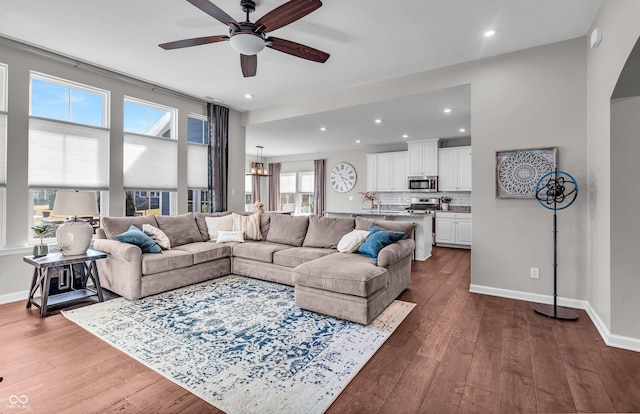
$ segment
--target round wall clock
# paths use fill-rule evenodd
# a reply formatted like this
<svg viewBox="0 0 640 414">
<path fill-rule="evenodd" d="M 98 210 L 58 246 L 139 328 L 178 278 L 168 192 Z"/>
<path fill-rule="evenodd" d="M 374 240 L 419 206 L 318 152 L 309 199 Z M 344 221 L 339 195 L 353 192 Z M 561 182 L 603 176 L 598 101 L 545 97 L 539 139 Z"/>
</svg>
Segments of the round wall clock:
<svg viewBox="0 0 640 414">
<path fill-rule="evenodd" d="M 354 188 L 357 178 L 356 170 L 352 165 L 346 162 L 339 162 L 330 170 L 330 184 L 334 191 L 341 193 L 348 192 Z"/>
</svg>

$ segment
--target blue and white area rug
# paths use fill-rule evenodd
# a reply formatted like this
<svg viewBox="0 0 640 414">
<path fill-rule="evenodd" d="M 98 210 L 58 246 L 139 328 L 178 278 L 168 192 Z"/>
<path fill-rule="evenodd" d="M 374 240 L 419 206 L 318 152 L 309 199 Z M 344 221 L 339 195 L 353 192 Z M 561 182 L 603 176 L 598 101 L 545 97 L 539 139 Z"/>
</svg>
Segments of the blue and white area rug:
<svg viewBox="0 0 640 414">
<path fill-rule="evenodd" d="M 164 376 L 227 413 L 323 413 L 416 305 L 396 300 L 374 321 L 366 326 L 302 310 L 294 305 L 294 289 L 288 286 L 232 275 L 134 301 L 120 298 L 64 312 L 64 316 Z"/>
</svg>

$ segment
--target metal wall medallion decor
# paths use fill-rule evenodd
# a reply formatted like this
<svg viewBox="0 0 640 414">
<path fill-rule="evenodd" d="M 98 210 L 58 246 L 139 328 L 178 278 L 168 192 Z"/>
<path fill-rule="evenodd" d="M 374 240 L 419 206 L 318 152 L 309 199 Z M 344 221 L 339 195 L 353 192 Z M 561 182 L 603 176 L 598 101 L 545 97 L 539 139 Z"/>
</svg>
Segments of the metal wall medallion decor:
<svg viewBox="0 0 640 414">
<path fill-rule="evenodd" d="M 496 152 L 496 198 L 535 198 L 536 190 L 536 185 L 541 177 L 550 172 L 556 169 L 557 147 L 520 150 L 502 151 Z"/>
</svg>

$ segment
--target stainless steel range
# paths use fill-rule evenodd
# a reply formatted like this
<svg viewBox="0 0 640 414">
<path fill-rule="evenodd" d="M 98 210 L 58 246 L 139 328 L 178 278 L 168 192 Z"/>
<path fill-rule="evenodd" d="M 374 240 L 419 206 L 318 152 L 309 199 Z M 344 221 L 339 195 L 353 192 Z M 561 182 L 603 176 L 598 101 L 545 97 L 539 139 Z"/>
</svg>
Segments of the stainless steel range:
<svg viewBox="0 0 640 414">
<path fill-rule="evenodd" d="M 431 213 L 436 210 L 440 210 L 440 198 L 412 198 L 410 206 L 404 210 L 415 213 Z"/>
<path fill-rule="evenodd" d="M 405 210 L 415 214 L 427 214 L 431 216 L 432 222 L 432 245 L 435 245 L 435 233 L 436 229 L 435 224 L 435 211 L 440 209 L 440 198 L 412 198 L 410 206 Z"/>
</svg>

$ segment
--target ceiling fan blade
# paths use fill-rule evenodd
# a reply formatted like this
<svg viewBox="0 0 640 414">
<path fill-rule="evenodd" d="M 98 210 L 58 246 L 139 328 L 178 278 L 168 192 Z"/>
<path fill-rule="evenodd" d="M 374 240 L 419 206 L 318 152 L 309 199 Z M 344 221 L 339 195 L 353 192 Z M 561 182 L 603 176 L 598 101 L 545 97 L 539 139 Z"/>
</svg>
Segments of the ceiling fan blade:
<svg viewBox="0 0 640 414">
<path fill-rule="evenodd" d="M 223 35 L 219 35 L 215 36 L 211 36 L 195 38 L 187 39 L 165 43 L 159 45 L 162 49 L 169 50 L 200 45 L 218 42 L 225 41 L 229 41 L 229 36 Z"/>
<path fill-rule="evenodd" d="M 242 72 L 244 77 L 252 77 L 256 75 L 257 69 L 257 55 L 241 55 L 240 56 Z"/>
<path fill-rule="evenodd" d="M 190 3 L 219 21 L 225 25 L 234 24 L 235 26 L 239 26 L 238 22 L 221 9 L 212 3 L 207 0 L 186 0 Z"/>
<path fill-rule="evenodd" d="M 298 43 L 283 39 L 272 37 L 267 38 L 267 47 L 298 57 L 316 62 L 323 63 L 331 56 L 327 53 Z"/>
<path fill-rule="evenodd" d="M 322 2 L 319 0 L 292 0 L 274 9 L 256 21 L 256 32 L 260 33 L 272 31 L 287 25 L 305 16 L 322 6 Z"/>
</svg>

